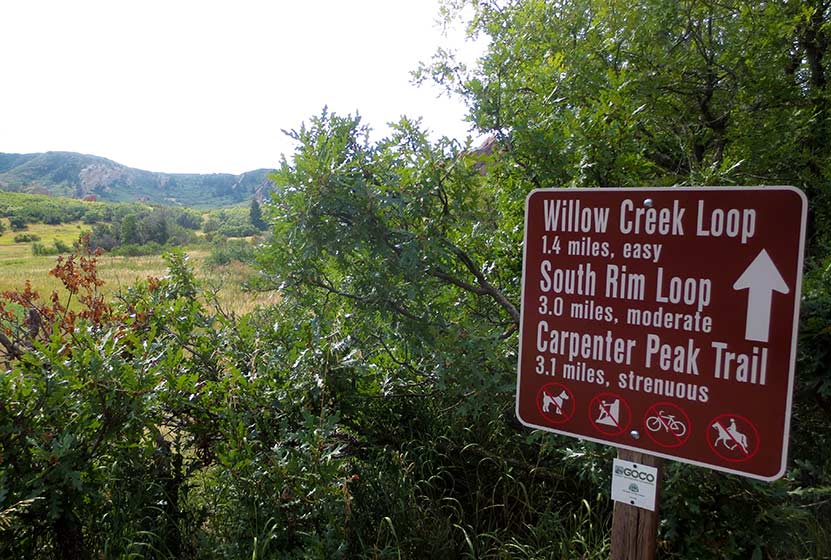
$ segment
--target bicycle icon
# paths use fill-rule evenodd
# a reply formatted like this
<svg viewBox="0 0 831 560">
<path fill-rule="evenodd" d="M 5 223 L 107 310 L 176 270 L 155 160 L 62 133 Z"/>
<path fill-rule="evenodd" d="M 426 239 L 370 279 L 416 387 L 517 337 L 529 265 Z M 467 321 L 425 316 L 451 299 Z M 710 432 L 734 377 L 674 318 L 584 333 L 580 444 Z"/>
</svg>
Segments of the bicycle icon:
<svg viewBox="0 0 831 560">
<path fill-rule="evenodd" d="M 683 438 L 687 431 L 686 425 L 674 416 L 661 409 L 657 411 L 656 415 L 647 417 L 646 425 L 649 430 L 653 432 L 657 432 L 663 430 L 679 438 Z"/>
<path fill-rule="evenodd" d="M 658 402 L 648 408 L 644 416 L 645 433 L 651 441 L 663 448 L 676 448 L 684 445 L 690 436 L 692 424 L 687 413 L 680 406 L 667 402 Z"/>
</svg>

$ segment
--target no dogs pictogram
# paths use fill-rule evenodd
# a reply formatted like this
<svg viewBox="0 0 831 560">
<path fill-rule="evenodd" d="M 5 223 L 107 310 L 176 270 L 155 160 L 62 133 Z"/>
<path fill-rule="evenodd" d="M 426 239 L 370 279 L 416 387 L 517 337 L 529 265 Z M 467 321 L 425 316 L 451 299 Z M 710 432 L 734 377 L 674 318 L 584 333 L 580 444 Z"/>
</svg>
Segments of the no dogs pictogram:
<svg viewBox="0 0 831 560">
<path fill-rule="evenodd" d="M 620 396 L 616 394 L 607 392 L 598 394 L 591 400 L 588 410 L 589 419 L 595 429 L 602 434 L 606 436 L 617 436 L 621 434 L 628 428 L 631 421 L 631 410 L 627 402 Z"/>
<path fill-rule="evenodd" d="M 552 424 L 562 424 L 568 422 L 574 414 L 576 408 L 576 404 L 572 393 L 566 386 L 559 383 L 551 383 L 542 387 L 539 392 L 537 398 L 537 406 L 540 413 Z"/>
<path fill-rule="evenodd" d="M 757 453 L 760 447 L 760 439 L 758 430 L 752 422 L 743 416 L 732 414 L 723 414 L 716 417 L 710 422 L 707 434 L 707 440 L 711 450 L 718 456 L 727 461 L 737 463 L 749 460 Z"/>
</svg>

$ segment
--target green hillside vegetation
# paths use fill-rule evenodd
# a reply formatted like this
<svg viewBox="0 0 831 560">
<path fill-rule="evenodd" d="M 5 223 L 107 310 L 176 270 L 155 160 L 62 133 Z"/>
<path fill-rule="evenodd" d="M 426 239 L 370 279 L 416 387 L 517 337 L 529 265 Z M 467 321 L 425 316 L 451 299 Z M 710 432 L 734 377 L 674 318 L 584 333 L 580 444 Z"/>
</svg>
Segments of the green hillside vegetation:
<svg viewBox="0 0 831 560">
<path fill-rule="evenodd" d="M 195 277 L 204 288 L 203 296 L 210 301 L 216 300 L 229 309 L 241 314 L 252 311 L 260 306 L 274 303 L 279 298 L 276 294 L 249 290 L 245 287 L 251 280 L 250 256 L 253 250 L 251 244 L 243 240 L 234 240 L 213 246 L 200 246 L 187 248 L 188 261 L 193 268 Z M 55 266 L 55 256 L 34 255 L 30 244 L 17 244 L 7 245 L 0 243 L 0 293 L 19 289 L 28 282 L 33 290 L 41 294 L 57 293 L 61 301 L 66 301 L 69 295 L 59 280 L 49 273 Z M 139 256 L 120 256 L 107 253 L 99 256 L 97 263 L 98 276 L 103 282 L 99 292 L 108 299 L 116 298 L 120 293 L 149 278 L 163 278 L 168 272 L 166 261 L 161 254 L 151 254 Z M 45 226 L 50 229 L 43 238 L 44 245 L 51 246 L 51 240 L 60 238 L 53 226 Z M 65 243 L 72 247 L 78 239 L 67 235 Z M 78 309 L 78 301 L 70 301 L 70 309 Z"/>
<path fill-rule="evenodd" d="M 139 280 L 163 274 L 165 270 L 162 252 L 185 249 L 196 265 L 197 277 L 220 290 L 221 300 L 234 302 L 237 310 L 250 308 L 260 302 L 271 301 L 271 296 L 253 293 L 243 294 L 243 288 L 252 277 L 253 251 L 264 232 L 251 223 L 251 208 L 260 205 L 254 201 L 247 206 L 234 207 L 208 212 L 140 203 L 83 202 L 78 200 L 17 193 L 0 193 L 0 267 L 3 271 L 0 292 L 19 288 L 27 281 L 39 292 L 48 293 L 59 288 L 60 283 L 47 273 L 54 265 L 54 255 L 72 253 L 82 236 L 87 236 L 91 249 L 102 251 L 99 261 L 101 278 L 105 281 L 104 293 L 110 297 Z"/>
<path fill-rule="evenodd" d="M 40 224 L 55 225 L 82 222 L 85 230 L 91 233 L 91 247 L 123 255 L 140 255 L 160 254 L 165 247 L 180 247 L 208 241 L 237 237 L 248 237 L 260 235 L 264 226 L 258 201 L 252 200 L 248 205 L 231 207 L 203 212 L 194 209 L 137 203 L 85 202 L 71 199 L 16 193 L 0 193 L 0 217 L 7 217 L 9 229 L 19 237 L 34 233 L 31 225 Z M 26 241 L 40 242 L 41 238 Z M 69 241 L 61 237 L 60 242 Z"/>
<path fill-rule="evenodd" d="M 95 196 L 99 200 L 113 202 L 140 202 L 197 208 L 211 208 L 236 205 L 267 194 L 272 187 L 268 177 L 270 170 L 260 169 L 238 175 L 226 174 L 169 174 L 133 169 L 104 158 L 69 152 L 48 152 L 35 154 L 12 154 L 0 153 L 0 190 L 76 198 Z"/>
<path fill-rule="evenodd" d="M 29 223 L 59 224 L 82 220 L 88 213 L 92 216 L 104 212 L 112 212 L 119 207 L 103 203 L 85 202 L 68 198 L 55 198 L 43 195 L 36 195 L 8 192 L 0 192 L 0 216 L 12 219 L 24 224 Z"/>
<path fill-rule="evenodd" d="M 226 237 L 246 237 L 257 234 L 267 227 L 261 216 L 261 210 L 251 210 L 260 208 L 260 204 L 255 201 L 248 205 L 212 210 L 206 213 L 202 228 L 206 234 L 216 234 Z"/>
<path fill-rule="evenodd" d="M 255 310 L 216 297 L 213 285 L 175 248 L 164 256 L 166 271 L 121 287 L 114 298 L 102 295 L 102 258 L 83 242 L 51 268 L 57 294 L 34 295 L 24 284 L 5 292 L 0 309 L 0 557 L 39 559 L 114 558 L 608 559 L 613 506 L 609 491 L 613 448 L 526 428 L 515 419 L 515 398 L 525 198 L 534 188 L 790 184 L 807 193 L 810 215 L 787 474 L 767 484 L 673 461 L 665 463 L 657 554 L 660 559 L 817 560 L 831 558 L 831 148 L 831 7 L 828 3 L 582 0 L 573 2 L 461 0 L 445 3 L 446 16 L 462 18 L 470 34 L 490 39 L 484 56 L 468 68 L 443 49 L 417 73 L 465 99 L 475 129 L 492 137 L 487 151 L 429 136 L 419 122 L 404 118 L 376 141 L 360 118 L 323 112 L 289 133 L 297 147 L 274 174 L 275 192 L 259 210 L 270 228 L 253 248 L 218 233 L 256 225 L 258 211 L 246 205 L 200 215 L 202 232 L 176 222 L 182 214 L 158 206 L 112 207 L 112 218 L 92 221 L 93 239 L 152 243 L 178 228 L 220 248 L 215 260 L 252 251 L 259 271 L 247 284 L 272 296 Z M 47 241 L 48 231 L 26 226 Z"/>
<path fill-rule="evenodd" d="M 144 244 L 130 244 L 102 252 L 97 258 L 99 278 L 104 282 L 100 292 L 108 298 L 116 297 L 118 293 L 149 277 L 163 277 L 166 273 L 166 265 L 162 253 L 166 251 L 185 250 L 196 276 L 208 291 L 215 291 L 219 301 L 240 313 L 253 310 L 256 306 L 273 302 L 276 296 L 272 293 L 256 292 L 245 288 L 253 278 L 254 244 L 258 241 L 250 238 L 226 238 L 220 234 L 204 235 L 190 236 L 188 243 L 178 246 L 150 241 Z M 0 293 L 19 289 L 28 282 L 32 289 L 42 294 L 48 294 L 54 291 L 63 297 L 69 295 L 62 288 L 59 280 L 48 272 L 55 267 L 55 254 L 67 257 L 76 250 L 80 237 L 91 234 L 90 225 L 83 222 L 74 222 L 65 224 L 28 224 L 25 230 L 17 233 L 8 231 L 0 235 Z"/>
</svg>

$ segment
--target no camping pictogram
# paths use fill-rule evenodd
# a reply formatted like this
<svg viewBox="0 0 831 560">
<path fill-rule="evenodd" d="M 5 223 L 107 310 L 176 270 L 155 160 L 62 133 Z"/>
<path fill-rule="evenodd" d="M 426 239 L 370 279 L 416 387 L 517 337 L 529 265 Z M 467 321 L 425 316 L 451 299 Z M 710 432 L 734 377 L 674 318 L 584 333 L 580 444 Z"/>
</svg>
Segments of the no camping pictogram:
<svg viewBox="0 0 831 560">
<path fill-rule="evenodd" d="M 735 463 L 743 462 L 752 458 L 760 450 L 760 439 L 758 430 L 752 422 L 745 417 L 735 414 L 721 414 L 710 422 L 707 434 L 707 440 L 711 450 L 718 456 L 727 461 Z"/>
<path fill-rule="evenodd" d="M 645 432 L 652 441 L 663 448 L 676 448 L 681 446 L 689 439 L 692 429 L 691 421 L 688 415 L 680 406 L 667 402 L 660 402 L 652 405 L 648 408 L 644 416 Z"/>
<path fill-rule="evenodd" d="M 537 396 L 537 406 L 540 413 L 551 423 L 556 425 L 568 422 L 572 417 L 576 409 L 576 404 L 572 393 L 566 386 L 559 383 L 550 383 L 543 386 L 540 390 Z"/>
<path fill-rule="evenodd" d="M 589 419 L 593 427 L 604 436 L 617 436 L 622 434 L 628 428 L 631 421 L 631 410 L 628 403 L 620 396 L 616 394 L 607 392 L 596 395 L 589 404 L 588 411 Z"/>
</svg>

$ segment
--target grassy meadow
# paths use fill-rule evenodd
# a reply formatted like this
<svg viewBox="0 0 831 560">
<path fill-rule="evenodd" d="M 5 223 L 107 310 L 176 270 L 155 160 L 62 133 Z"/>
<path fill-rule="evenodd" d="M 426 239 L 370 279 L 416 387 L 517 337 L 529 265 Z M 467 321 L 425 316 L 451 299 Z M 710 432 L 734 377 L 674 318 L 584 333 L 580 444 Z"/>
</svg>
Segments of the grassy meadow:
<svg viewBox="0 0 831 560">
<path fill-rule="evenodd" d="M 59 281 L 48 273 L 56 264 L 58 256 L 34 256 L 32 247 L 35 242 L 14 242 L 14 236 L 20 233 L 35 235 L 40 238 L 39 244 L 51 246 L 56 239 L 71 246 L 87 227 L 80 222 L 59 225 L 31 224 L 22 233 L 8 230 L 0 236 L 0 293 L 10 290 L 22 289 L 28 279 L 32 287 L 44 297 L 56 290 L 60 293 L 63 289 Z M 186 252 L 199 280 L 210 290 L 216 289 L 221 305 L 227 310 L 242 314 L 259 306 L 275 302 L 276 293 L 250 293 L 243 290 L 242 285 L 253 270 L 247 265 L 236 261 L 224 266 L 207 266 L 204 262 L 210 251 L 204 248 L 185 248 Z M 161 255 L 129 257 L 109 255 L 105 253 L 98 258 L 99 276 L 105 283 L 102 289 L 110 297 L 138 282 L 148 277 L 163 277 L 166 273 L 166 264 Z"/>
</svg>

